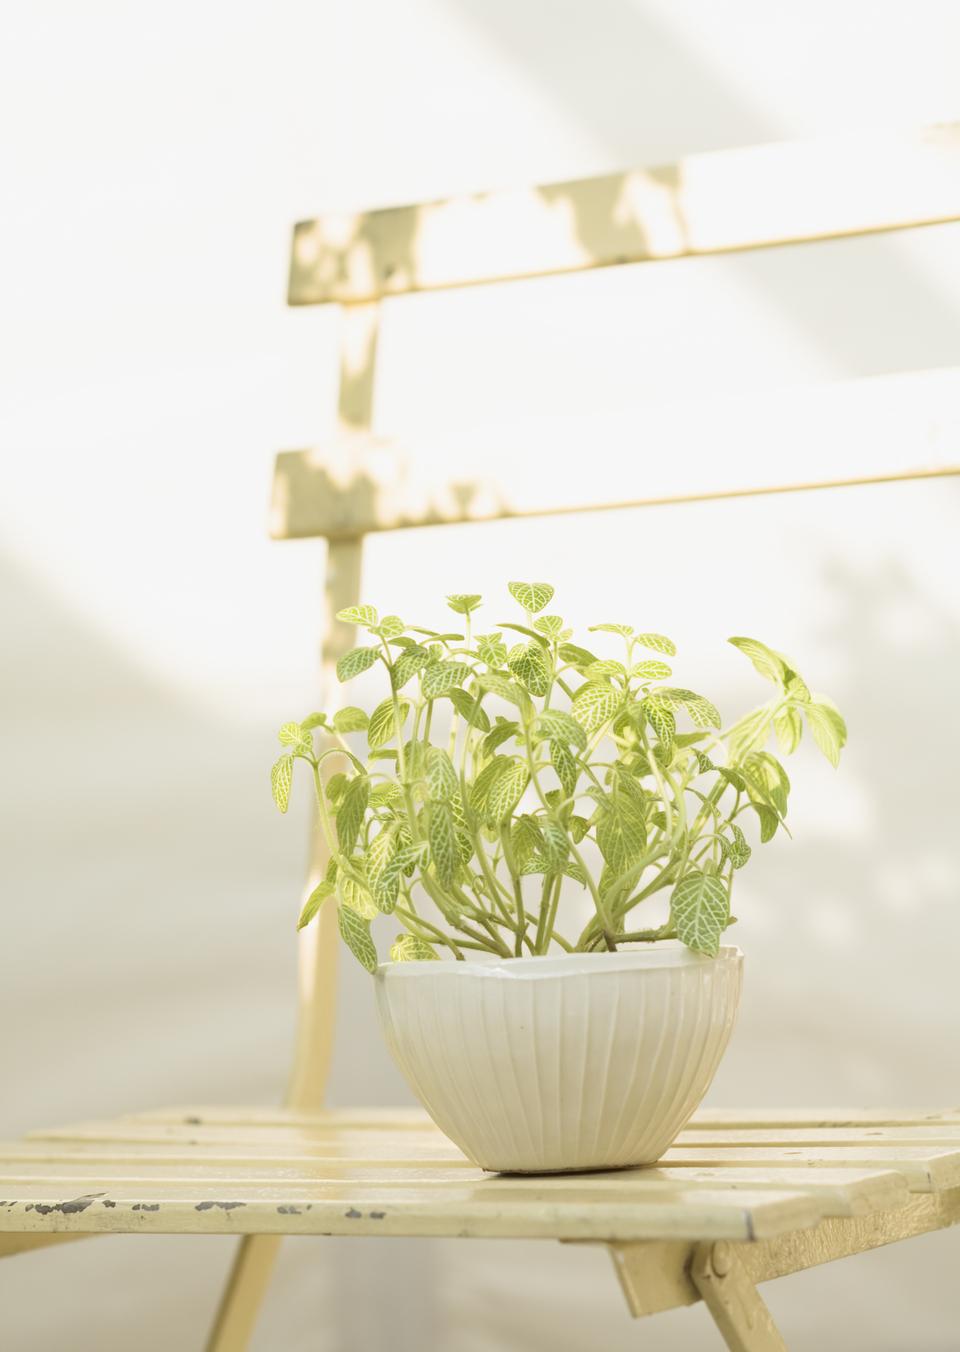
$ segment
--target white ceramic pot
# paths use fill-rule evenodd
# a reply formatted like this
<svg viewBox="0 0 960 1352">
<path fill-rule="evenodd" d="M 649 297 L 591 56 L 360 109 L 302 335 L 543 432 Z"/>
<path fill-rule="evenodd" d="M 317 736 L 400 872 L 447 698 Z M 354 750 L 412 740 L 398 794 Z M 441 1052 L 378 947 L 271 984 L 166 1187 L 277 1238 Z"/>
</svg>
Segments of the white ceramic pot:
<svg viewBox="0 0 960 1352">
<path fill-rule="evenodd" d="M 677 942 L 611 952 L 510 959 L 431 961 L 383 964 L 376 972 L 377 1007 L 388 1046 L 401 1071 L 436 1124 L 478 1167 L 501 1172 L 556 1172 L 655 1164 L 702 1100 L 714 1076 L 735 1022 L 741 987 L 742 953 L 726 946 L 715 959 L 695 955 Z"/>
</svg>

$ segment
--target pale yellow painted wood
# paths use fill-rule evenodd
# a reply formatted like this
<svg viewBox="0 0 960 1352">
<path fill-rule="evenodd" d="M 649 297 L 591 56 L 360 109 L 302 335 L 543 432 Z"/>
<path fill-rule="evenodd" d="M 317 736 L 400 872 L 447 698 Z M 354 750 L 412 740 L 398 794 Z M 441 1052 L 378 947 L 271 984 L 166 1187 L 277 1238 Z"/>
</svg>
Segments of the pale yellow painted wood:
<svg viewBox="0 0 960 1352">
<path fill-rule="evenodd" d="M 298 938 L 298 1019 L 287 1104 L 295 1108 L 316 1109 L 322 1103 L 332 1055 L 335 1019 L 338 940 L 335 909 L 328 906 Z M 242 1241 L 208 1341 L 208 1352 L 242 1352 L 247 1345 L 278 1253 L 279 1240 L 271 1233 L 252 1234 Z M 362 537 L 356 536 L 330 541 L 326 563 L 321 648 L 320 705 L 329 713 L 337 708 L 336 662 L 355 642 L 355 632 L 335 619 L 337 612 L 359 602 L 362 571 Z M 340 434 L 354 434 L 368 430 L 372 424 L 379 309 L 375 303 L 341 312 L 340 367 L 338 418 Z M 310 866 L 302 901 L 322 878 L 330 856 L 321 832 L 315 821 L 310 850 Z M 325 781 L 334 770 L 329 761 L 322 768 Z"/>
<path fill-rule="evenodd" d="M 694 1253 L 690 1269 L 691 1278 L 708 1308 L 730 1352 L 787 1352 L 786 1345 L 775 1326 L 771 1313 L 748 1276 L 736 1249 L 724 1240 L 715 1243 L 698 1245 Z"/>
<path fill-rule="evenodd" d="M 738 1245 L 738 1254 L 751 1280 L 757 1284 L 923 1234 L 960 1224 L 960 1188 L 939 1193 L 914 1196 L 902 1207 L 853 1218 L 829 1217 L 814 1226 L 758 1242 Z M 689 1273 L 696 1245 L 679 1242 L 613 1245 L 609 1249 L 631 1313 L 638 1317 L 696 1303 L 701 1297 Z"/>
<path fill-rule="evenodd" d="M 960 128 L 948 125 L 900 134 L 885 132 L 725 150 L 687 157 L 673 165 L 527 189 L 501 191 L 364 213 L 332 215 L 296 225 L 288 296 L 292 305 L 338 302 L 352 304 L 409 292 L 576 271 L 592 267 L 748 249 L 909 227 L 960 218 Z"/>
</svg>

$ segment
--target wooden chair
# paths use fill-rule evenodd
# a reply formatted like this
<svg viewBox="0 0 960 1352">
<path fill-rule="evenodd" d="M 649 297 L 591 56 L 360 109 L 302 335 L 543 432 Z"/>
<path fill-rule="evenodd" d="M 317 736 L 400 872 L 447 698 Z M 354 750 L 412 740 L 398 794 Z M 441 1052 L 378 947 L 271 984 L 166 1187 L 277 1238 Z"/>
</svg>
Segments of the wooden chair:
<svg viewBox="0 0 960 1352">
<path fill-rule="evenodd" d="M 209 1343 L 213 1352 L 245 1348 L 284 1234 L 524 1237 L 608 1245 L 630 1309 L 637 1316 L 705 1300 L 729 1348 L 765 1352 L 784 1346 L 756 1289 L 758 1282 L 960 1221 L 960 1112 L 701 1111 L 656 1169 L 563 1178 L 486 1177 L 476 1171 L 419 1111 L 323 1111 L 333 1028 L 336 942 L 332 909 L 300 938 L 300 1018 L 287 1103 L 281 1110 L 181 1108 L 43 1131 L 0 1147 L 0 1256 L 102 1233 L 233 1233 L 243 1238 Z M 334 451 L 289 453 L 278 458 L 273 523 L 276 537 L 325 536 L 329 543 L 323 664 L 327 706 L 337 689 L 331 670 L 354 636 L 330 617 L 358 600 L 364 535 L 403 526 L 791 490 L 960 473 L 953 447 L 940 445 L 938 463 L 925 465 L 898 439 L 871 438 L 869 463 L 794 481 L 722 482 L 605 499 L 601 480 L 573 495 L 556 486 L 519 498 L 509 479 L 475 495 L 379 470 L 403 463 L 403 450 L 372 439 L 370 428 L 379 315 L 383 299 L 419 290 L 813 240 L 960 219 L 960 128 L 944 127 L 902 138 L 763 147 L 698 156 L 669 168 L 302 224 L 295 231 L 290 303 L 342 306 L 340 433 Z M 326 865 L 318 844 L 308 888 Z"/>
</svg>

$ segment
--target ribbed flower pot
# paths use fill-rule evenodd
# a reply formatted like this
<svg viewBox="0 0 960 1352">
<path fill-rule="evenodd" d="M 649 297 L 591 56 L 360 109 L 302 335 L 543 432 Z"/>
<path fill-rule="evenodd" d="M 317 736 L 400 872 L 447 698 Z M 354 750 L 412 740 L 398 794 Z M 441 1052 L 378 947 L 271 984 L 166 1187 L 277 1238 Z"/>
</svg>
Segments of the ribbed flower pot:
<svg viewBox="0 0 960 1352">
<path fill-rule="evenodd" d="M 491 1171 L 532 1173 L 603 1169 L 652 1164 L 662 1156 L 701 1101 L 714 1076 L 735 1022 L 741 987 L 742 953 L 726 946 L 715 959 L 698 956 L 676 942 L 619 951 L 503 960 L 405 962 L 381 965 L 375 974 L 378 1008 L 387 1044 L 401 1071 L 436 1124 L 478 1166 Z"/>
</svg>

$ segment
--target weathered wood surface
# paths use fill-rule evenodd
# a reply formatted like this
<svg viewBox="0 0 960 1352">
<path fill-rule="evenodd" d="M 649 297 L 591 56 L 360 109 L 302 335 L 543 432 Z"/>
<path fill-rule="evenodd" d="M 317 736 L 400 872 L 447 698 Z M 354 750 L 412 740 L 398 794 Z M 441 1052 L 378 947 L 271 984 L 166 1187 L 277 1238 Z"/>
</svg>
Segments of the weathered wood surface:
<svg viewBox="0 0 960 1352">
<path fill-rule="evenodd" d="M 594 267 L 742 250 L 910 227 L 960 218 L 960 126 L 942 125 L 904 134 L 880 133 L 732 149 L 691 156 L 671 165 L 519 190 L 509 190 L 357 214 L 337 214 L 299 223 L 295 228 L 288 298 L 293 306 L 335 301 L 351 305 L 402 293 L 577 271 Z"/>
<path fill-rule="evenodd" d="M 139 1232 L 270 1234 L 356 1234 L 550 1238 L 617 1242 L 726 1240 L 751 1243 L 807 1230 L 833 1217 L 853 1220 L 898 1213 L 911 1203 L 910 1194 L 937 1194 L 960 1186 L 960 1114 L 822 1112 L 781 1126 L 784 1114 L 744 1113 L 741 1126 L 727 1114 L 718 1125 L 707 1112 L 694 1120 L 656 1168 L 551 1177 L 489 1176 L 474 1168 L 419 1111 L 318 1112 L 187 1108 L 48 1130 L 0 1146 L 0 1234 Z"/>
</svg>

